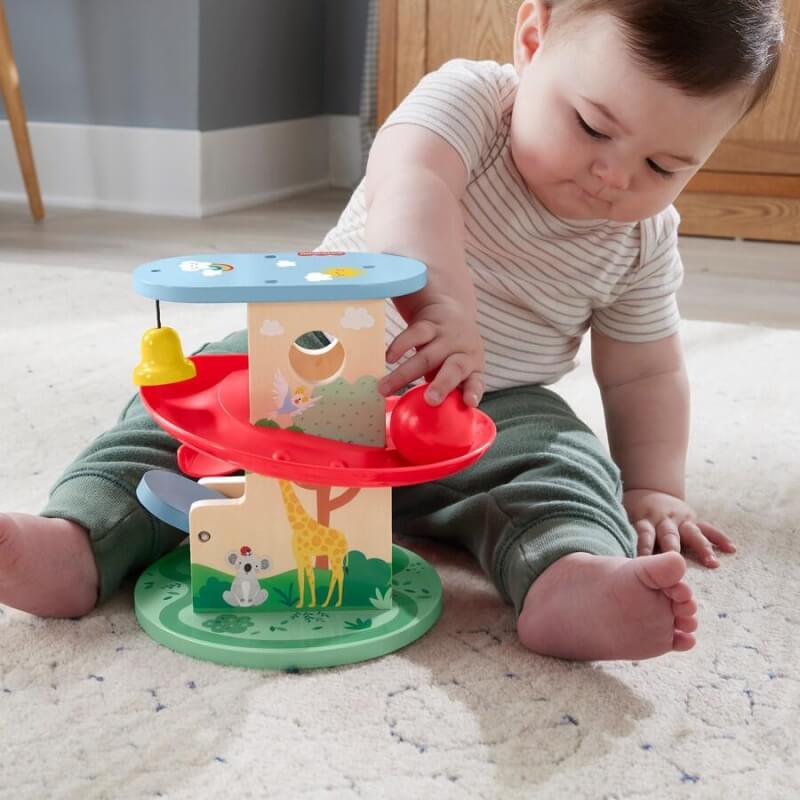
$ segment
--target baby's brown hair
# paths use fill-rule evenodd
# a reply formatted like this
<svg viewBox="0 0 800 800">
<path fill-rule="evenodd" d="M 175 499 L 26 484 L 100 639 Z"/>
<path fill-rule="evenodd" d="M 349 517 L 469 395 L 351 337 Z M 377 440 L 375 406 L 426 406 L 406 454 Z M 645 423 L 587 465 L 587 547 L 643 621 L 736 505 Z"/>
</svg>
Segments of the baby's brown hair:
<svg viewBox="0 0 800 800">
<path fill-rule="evenodd" d="M 749 89 L 743 111 L 747 112 L 768 94 L 777 70 L 783 38 L 782 0 L 548 0 L 554 27 L 559 27 L 576 16 L 601 12 L 610 13 L 617 21 L 633 56 L 648 74 L 694 96 L 709 96 L 723 93 L 739 86 Z"/>
</svg>

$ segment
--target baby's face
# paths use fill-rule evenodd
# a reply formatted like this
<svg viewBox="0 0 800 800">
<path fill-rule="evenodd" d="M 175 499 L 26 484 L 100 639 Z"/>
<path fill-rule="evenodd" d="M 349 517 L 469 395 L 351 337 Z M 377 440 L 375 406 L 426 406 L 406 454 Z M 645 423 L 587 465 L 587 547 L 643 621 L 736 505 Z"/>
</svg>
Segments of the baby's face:
<svg viewBox="0 0 800 800">
<path fill-rule="evenodd" d="M 692 97 L 646 75 L 629 54 L 616 22 L 608 15 L 594 13 L 571 21 L 567 30 L 544 27 L 539 43 L 539 3 L 524 3 L 515 33 L 515 63 L 521 78 L 512 118 L 511 149 L 515 163 L 528 187 L 553 214 L 569 219 L 641 220 L 667 208 L 741 115 L 743 96 L 741 90 L 710 98 Z"/>
</svg>

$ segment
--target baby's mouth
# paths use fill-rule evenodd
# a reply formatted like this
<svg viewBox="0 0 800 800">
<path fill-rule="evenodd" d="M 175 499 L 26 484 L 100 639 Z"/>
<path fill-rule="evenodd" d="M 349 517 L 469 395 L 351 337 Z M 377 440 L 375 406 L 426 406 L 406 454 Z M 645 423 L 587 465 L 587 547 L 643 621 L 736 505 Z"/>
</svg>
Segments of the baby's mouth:
<svg viewBox="0 0 800 800">
<path fill-rule="evenodd" d="M 575 184 L 578 188 L 585 196 L 594 201 L 602 203 L 606 205 L 610 205 L 610 202 L 589 191 L 585 189 L 579 184 L 577 182 Z"/>
</svg>

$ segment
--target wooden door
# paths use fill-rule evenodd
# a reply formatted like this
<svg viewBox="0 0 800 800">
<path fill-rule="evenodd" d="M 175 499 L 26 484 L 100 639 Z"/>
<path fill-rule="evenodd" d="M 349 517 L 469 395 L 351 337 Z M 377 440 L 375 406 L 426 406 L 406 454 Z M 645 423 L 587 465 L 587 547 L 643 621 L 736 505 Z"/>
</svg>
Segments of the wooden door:
<svg viewBox="0 0 800 800">
<path fill-rule="evenodd" d="M 513 61 L 512 43 L 516 18 L 517 2 L 465 2 L 461 0 L 428 0 L 428 28 L 430 39 L 427 49 L 427 72 L 436 69 L 458 53 L 469 53 L 463 57 L 479 60 L 488 59 L 504 63 Z"/>
<path fill-rule="evenodd" d="M 378 124 L 382 122 L 425 74 L 436 69 L 451 58 L 490 59 L 504 63 L 512 60 L 512 35 L 514 30 L 517 4 L 514 0 L 380 0 L 380 69 L 378 87 Z"/>
<path fill-rule="evenodd" d="M 744 119 L 725 139 L 676 203 L 684 219 L 681 232 L 746 238 L 800 241 L 800 0 L 784 0 L 786 36 L 782 61 L 773 90 L 766 102 Z"/>
<path fill-rule="evenodd" d="M 722 142 L 705 166 L 710 171 L 779 175 L 800 175 L 800 51 L 800 0 L 786 0 L 785 12 L 786 41 L 783 60 L 773 90 L 765 103 L 742 121 Z"/>
</svg>

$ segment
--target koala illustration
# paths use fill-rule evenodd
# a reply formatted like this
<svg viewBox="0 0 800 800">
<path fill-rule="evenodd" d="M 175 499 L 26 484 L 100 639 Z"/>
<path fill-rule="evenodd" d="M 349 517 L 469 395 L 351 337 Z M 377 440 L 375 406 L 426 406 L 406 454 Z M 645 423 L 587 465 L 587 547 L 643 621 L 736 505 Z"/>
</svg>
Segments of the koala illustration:
<svg viewBox="0 0 800 800">
<path fill-rule="evenodd" d="M 237 573 L 232 584 L 231 589 L 223 592 L 223 598 L 228 605 L 240 607 L 248 607 L 261 605 L 267 600 L 268 592 L 260 586 L 257 574 L 268 571 L 271 564 L 269 559 L 254 555 L 250 547 L 244 545 L 239 552 L 231 551 L 226 558 L 228 564 L 235 567 Z"/>
</svg>

